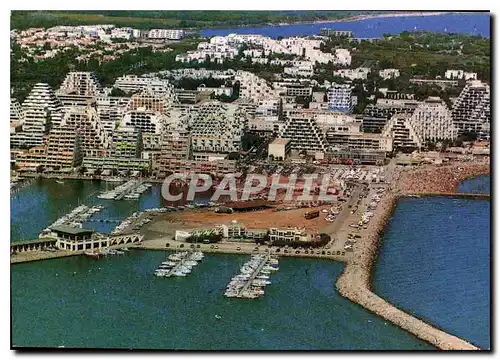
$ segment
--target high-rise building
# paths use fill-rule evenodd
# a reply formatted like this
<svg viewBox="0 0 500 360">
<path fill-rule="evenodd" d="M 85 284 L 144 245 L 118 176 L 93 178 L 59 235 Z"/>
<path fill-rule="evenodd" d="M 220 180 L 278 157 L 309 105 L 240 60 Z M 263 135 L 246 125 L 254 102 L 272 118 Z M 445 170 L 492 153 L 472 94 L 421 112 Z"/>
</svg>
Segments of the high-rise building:
<svg viewBox="0 0 500 360">
<path fill-rule="evenodd" d="M 140 138 L 139 139 L 138 132 L 132 127 L 123 127 L 114 131 L 112 136 L 111 155 L 117 158 L 139 158 L 141 154 L 142 147 L 139 142 Z"/>
<path fill-rule="evenodd" d="M 275 93 L 273 89 L 267 84 L 265 79 L 259 77 L 252 73 L 245 71 L 238 70 L 235 76 L 235 83 L 237 80 L 240 84 L 239 97 L 244 98 L 250 99 L 255 102 L 262 98 L 274 97 Z"/>
<path fill-rule="evenodd" d="M 473 132 L 477 133 L 481 136 L 489 136 L 489 127 L 491 115 L 490 112 L 490 88 L 488 84 L 483 83 L 480 81 L 469 81 L 453 104 L 452 113 L 453 119 L 460 135 L 466 132 Z"/>
<path fill-rule="evenodd" d="M 106 132 L 110 135 L 115 130 L 119 123 L 122 119 L 125 113 L 130 98 L 124 97 L 115 97 L 101 96 L 96 99 L 97 112 L 103 127 Z"/>
<path fill-rule="evenodd" d="M 102 88 L 98 81 L 93 72 L 71 72 L 67 74 L 67 75 L 60 88 L 58 92 L 65 94 L 77 95 L 90 96 L 94 97 L 102 94 Z"/>
<path fill-rule="evenodd" d="M 193 107 L 188 116 L 191 136 L 191 144 L 193 151 L 217 153 L 226 153 L 237 152 L 241 150 L 241 140 L 248 123 L 247 115 L 245 111 L 237 105 L 231 104 L 226 104 L 216 101 L 210 101 Z"/>
<path fill-rule="evenodd" d="M 69 109 L 65 114 L 62 124 L 73 128 L 81 136 L 82 144 L 82 151 L 85 157 L 88 156 L 104 156 L 109 155 L 109 150 L 110 140 L 109 136 L 100 123 L 99 118 L 95 109 L 91 107 L 74 107 Z"/>
<path fill-rule="evenodd" d="M 305 151 L 309 153 L 322 152 L 327 152 L 327 143 L 323 132 L 319 127 L 313 114 L 309 113 L 292 113 L 287 119 L 282 129 L 281 129 L 279 137 L 289 139 L 291 140 L 291 150 Z"/>
<path fill-rule="evenodd" d="M 61 103 L 52 89 L 48 84 L 44 83 L 36 83 L 22 105 L 25 112 L 27 108 L 35 107 L 38 108 L 47 108 L 50 113 L 51 120 L 52 126 L 58 126 L 61 122 L 63 112 Z"/>
<path fill-rule="evenodd" d="M 174 92 L 173 87 L 168 87 L 162 86 L 158 88 L 150 86 L 139 93 L 132 95 L 126 110 L 129 111 L 136 110 L 140 108 L 157 113 L 164 114 L 177 102 L 177 96 Z"/>
<path fill-rule="evenodd" d="M 457 132 L 453 122 L 452 115 L 450 110 L 441 98 L 437 97 L 429 97 L 415 109 L 410 119 L 411 124 L 421 139 L 434 141 L 447 139 L 452 140 L 457 137 Z"/>
<path fill-rule="evenodd" d="M 161 133 L 165 125 L 166 121 L 166 116 L 143 108 L 139 108 L 131 111 L 129 111 L 125 114 L 120 124 L 120 127 L 132 127 L 136 129 L 136 131 L 146 133 Z"/>
<path fill-rule="evenodd" d="M 423 141 L 414 127 L 411 122 L 411 116 L 406 114 L 395 114 L 391 118 L 384 127 L 381 134 L 384 137 L 393 137 L 393 150 L 410 151 L 421 148 L 423 145 Z"/>
<path fill-rule="evenodd" d="M 35 146 L 41 146 L 44 142 L 44 138 L 51 128 L 51 121 L 50 112 L 48 108 L 44 106 L 32 106 L 25 109 L 25 119 L 20 132 L 11 135 L 10 141 L 12 147 L 25 147 L 29 148 Z"/>
<path fill-rule="evenodd" d="M 15 122 L 21 124 L 24 122 L 24 114 L 23 110 L 21 106 L 17 100 L 13 98 L 11 98 L 10 107 L 10 121 L 11 123 Z"/>
<path fill-rule="evenodd" d="M 333 83 L 327 94 L 328 100 L 328 109 L 344 112 L 352 112 L 353 109 L 352 94 L 351 86 L 348 84 L 339 84 Z"/>
<path fill-rule="evenodd" d="M 63 125 L 55 128 L 49 133 L 45 161 L 45 166 L 54 168 L 55 169 L 76 167 L 81 165 L 83 157 L 81 145 L 81 138 L 78 132 L 75 132 L 75 127 Z"/>
<path fill-rule="evenodd" d="M 404 100 L 378 99 L 376 104 L 369 104 L 364 108 L 362 127 L 363 131 L 368 132 L 380 133 L 387 122 L 394 114 L 407 114 L 411 115 L 419 103 L 418 101 Z"/>
</svg>

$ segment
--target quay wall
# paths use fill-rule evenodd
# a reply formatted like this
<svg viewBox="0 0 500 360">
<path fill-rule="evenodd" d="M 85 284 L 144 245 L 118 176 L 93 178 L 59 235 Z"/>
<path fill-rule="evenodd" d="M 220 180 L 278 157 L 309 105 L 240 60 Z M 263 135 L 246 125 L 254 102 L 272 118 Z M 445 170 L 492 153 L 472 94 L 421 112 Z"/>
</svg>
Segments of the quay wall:
<svg viewBox="0 0 500 360">
<path fill-rule="evenodd" d="M 464 193 L 442 192 L 417 192 L 419 193 L 405 194 L 401 195 L 401 197 L 406 197 L 414 195 L 421 197 L 434 197 L 438 196 L 449 197 L 461 198 L 482 199 L 489 199 L 491 198 L 490 194 L 486 194 Z"/>
</svg>

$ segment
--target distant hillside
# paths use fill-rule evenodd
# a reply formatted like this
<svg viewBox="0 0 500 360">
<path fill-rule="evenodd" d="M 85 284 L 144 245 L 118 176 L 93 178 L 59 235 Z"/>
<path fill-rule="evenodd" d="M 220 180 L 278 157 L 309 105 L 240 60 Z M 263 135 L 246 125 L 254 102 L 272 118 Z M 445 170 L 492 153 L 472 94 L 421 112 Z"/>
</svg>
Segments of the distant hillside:
<svg viewBox="0 0 500 360">
<path fill-rule="evenodd" d="M 271 23 L 306 21 L 333 20 L 359 15 L 364 15 L 379 12 L 371 11 L 197 11 L 107 11 L 103 10 L 95 11 L 80 10 L 76 11 L 11 11 L 11 29 L 25 29 L 31 27 L 48 27 L 64 25 L 114 24 L 118 26 L 129 26 L 137 28 L 198 28 L 255 25 Z"/>
</svg>

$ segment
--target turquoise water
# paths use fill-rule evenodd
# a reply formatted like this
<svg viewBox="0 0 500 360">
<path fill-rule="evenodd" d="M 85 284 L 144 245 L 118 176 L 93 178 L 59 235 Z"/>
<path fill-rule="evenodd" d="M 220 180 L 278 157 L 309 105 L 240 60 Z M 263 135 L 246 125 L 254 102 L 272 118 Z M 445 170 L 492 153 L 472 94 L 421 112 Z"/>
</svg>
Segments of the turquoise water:
<svg viewBox="0 0 500 360">
<path fill-rule="evenodd" d="M 93 215 L 89 220 L 105 219 L 122 220 L 136 211 L 141 211 L 147 208 L 161 207 L 161 192 L 159 186 L 155 186 L 143 194 L 139 200 L 124 200 L 118 201 L 98 199 L 97 195 L 105 190 L 114 188 L 117 184 L 98 181 L 65 180 L 63 184 L 58 184 L 53 180 L 41 179 L 11 195 L 11 241 L 29 240 L 37 238 L 39 233 L 47 226 L 76 207 L 80 204 L 91 205 L 101 204 L 106 207 L 100 212 Z M 89 221 L 82 224 L 84 227 L 91 228 L 104 233 L 111 232 L 119 223 L 106 223 Z"/>
<path fill-rule="evenodd" d="M 368 38 L 372 38 L 381 37 L 385 34 L 398 34 L 404 31 L 426 31 L 437 32 L 460 33 L 474 35 L 479 35 L 485 37 L 490 37 L 490 14 L 484 13 L 464 14 L 446 14 L 435 16 L 414 16 L 375 18 L 362 20 L 333 23 L 320 23 L 298 24 L 283 26 L 271 26 L 243 27 L 227 29 L 207 29 L 202 31 L 200 35 L 209 37 L 216 36 L 225 36 L 232 33 L 247 34 L 260 34 L 274 38 L 281 36 L 285 37 L 296 36 L 306 36 L 319 34 L 321 28 L 328 28 L 339 30 L 353 31 L 355 37 Z"/>
<path fill-rule="evenodd" d="M 67 258 L 11 265 L 12 343 L 17 346 L 170 349 L 326 350 L 330 349 L 399 350 L 432 349 L 434 348 L 342 297 L 334 289 L 334 283 L 343 270 L 343 264 L 324 260 L 300 259 L 281 259 L 279 272 L 274 275 L 263 299 L 255 301 L 223 298 L 222 294 L 226 285 L 247 257 L 239 255 L 209 255 L 188 277 L 181 279 L 157 279 L 151 273 L 166 255 L 162 252 L 135 250 L 124 256 L 97 261 L 81 257 Z M 385 236 L 374 276 L 375 291 L 393 303 L 443 329 L 485 348 L 489 348 L 489 283 L 489 216 L 490 206 L 488 201 L 444 198 L 403 199 L 399 204 Z M 21 239 L 23 234 L 36 234 L 50 223 L 82 202 L 89 204 L 102 203 L 95 196 L 107 186 L 103 183 L 95 182 L 67 181 L 61 186 L 50 180 L 43 180 L 17 193 L 11 200 L 11 220 L 13 239 Z M 96 216 L 112 218 L 124 217 L 139 209 L 158 206 L 161 200 L 158 188 L 154 188 L 138 201 L 106 202 L 107 209 Z M 489 178 L 473 180 L 463 185 L 470 191 L 485 189 Z M 222 315 L 222 319 L 217 321 L 214 314 Z"/>
<path fill-rule="evenodd" d="M 84 257 L 65 258 L 11 266 L 12 296 L 12 343 L 17 346 L 52 347 L 63 346 L 67 347 L 214 350 L 345 350 L 354 349 L 379 350 L 398 349 L 403 350 L 426 349 L 433 350 L 432 346 L 425 343 L 340 296 L 334 289 L 334 282 L 344 269 L 342 264 L 325 260 L 297 259 L 281 259 L 279 272 L 273 274 L 264 298 L 256 300 L 227 299 L 222 294 L 228 282 L 248 256 L 236 255 L 209 255 L 185 278 L 156 278 L 151 274 L 166 255 L 162 252 L 134 250 L 125 255 L 95 261 Z M 222 320 L 215 319 L 215 314 L 221 315 Z"/>
<path fill-rule="evenodd" d="M 448 332 L 463 338 L 485 349 L 490 348 L 490 200 L 456 199 L 438 197 L 431 198 L 408 198 L 400 200 L 383 239 L 374 275 L 374 289 L 377 294 L 405 310 Z M 471 190 L 485 187 L 484 182 L 489 182 L 489 178 L 484 178 L 469 180 L 460 187 Z"/>
</svg>

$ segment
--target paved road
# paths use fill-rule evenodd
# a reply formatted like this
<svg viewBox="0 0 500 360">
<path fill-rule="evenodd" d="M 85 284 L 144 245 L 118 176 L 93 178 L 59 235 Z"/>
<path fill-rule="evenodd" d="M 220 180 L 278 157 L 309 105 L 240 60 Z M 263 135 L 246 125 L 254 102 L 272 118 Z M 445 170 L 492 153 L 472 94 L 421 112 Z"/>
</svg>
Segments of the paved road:
<svg viewBox="0 0 500 360">
<path fill-rule="evenodd" d="M 333 239 L 343 225 L 344 225 L 345 221 L 349 216 L 352 209 L 355 205 L 361 193 L 362 189 L 362 185 L 357 185 L 353 191 L 350 197 L 346 203 L 343 207 L 342 211 L 339 213 L 334 222 L 333 222 L 321 229 L 320 231 L 330 235 Z M 350 204 L 351 208 L 348 208 Z"/>
</svg>

